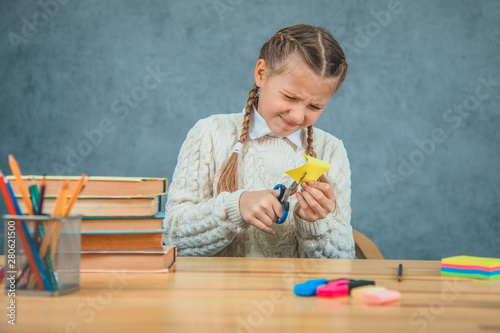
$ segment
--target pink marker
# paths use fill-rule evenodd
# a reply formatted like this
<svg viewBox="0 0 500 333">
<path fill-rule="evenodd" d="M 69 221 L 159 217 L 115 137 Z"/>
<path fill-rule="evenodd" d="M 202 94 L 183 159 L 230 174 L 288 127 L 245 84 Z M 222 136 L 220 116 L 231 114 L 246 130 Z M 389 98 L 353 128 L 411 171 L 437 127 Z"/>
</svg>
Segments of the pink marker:
<svg viewBox="0 0 500 333">
<path fill-rule="evenodd" d="M 350 280 L 344 279 L 346 280 L 341 280 L 331 281 L 324 285 L 317 288 L 316 291 L 317 296 L 322 297 L 334 297 L 345 296 L 350 294 L 351 290 L 355 288 L 364 286 L 369 285 L 374 285 L 375 283 L 374 281 L 364 280 Z"/>
<path fill-rule="evenodd" d="M 348 283 L 351 281 L 347 279 L 343 279 L 345 280 L 337 280 L 331 281 L 324 285 L 317 288 L 316 291 L 316 295 L 320 297 L 333 297 L 344 296 L 349 294 L 349 288 Z"/>
</svg>

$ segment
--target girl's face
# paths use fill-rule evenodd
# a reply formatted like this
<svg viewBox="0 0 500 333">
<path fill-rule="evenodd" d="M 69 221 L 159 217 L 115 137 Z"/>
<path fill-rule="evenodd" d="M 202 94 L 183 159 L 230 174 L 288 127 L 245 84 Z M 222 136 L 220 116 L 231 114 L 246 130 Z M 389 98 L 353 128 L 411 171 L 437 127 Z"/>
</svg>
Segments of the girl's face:
<svg viewBox="0 0 500 333">
<path fill-rule="evenodd" d="M 256 84 L 260 89 L 258 107 L 259 114 L 263 117 L 271 131 L 276 135 L 280 137 L 285 137 L 299 130 L 314 124 L 317 120 L 335 91 L 338 84 L 338 79 L 321 79 L 318 75 L 308 68 L 306 64 L 302 60 L 294 56 L 289 61 L 288 67 L 284 72 L 269 76 L 269 72 L 265 60 L 261 59 L 257 62 L 255 73 Z"/>
</svg>

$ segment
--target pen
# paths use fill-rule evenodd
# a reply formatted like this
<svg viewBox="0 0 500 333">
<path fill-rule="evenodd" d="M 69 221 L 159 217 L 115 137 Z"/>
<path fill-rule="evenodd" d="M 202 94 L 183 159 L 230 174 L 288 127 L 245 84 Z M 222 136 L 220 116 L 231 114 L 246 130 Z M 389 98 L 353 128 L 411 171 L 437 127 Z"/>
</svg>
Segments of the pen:
<svg viewBox="0 0 500 333">
<path fill-rule="evenodd" d="M 45 174 L 41 182 L 40 192 L 37 209 L 37 213 L 38 215 L 42 215 L 43 203 L 45 194 L 46 184 L 46 183 Z"/>
<path fill-rule="evenodd" d="M 403 280 L 403 265 L 401 264 L 399 264 L 398 276 L 397 280 L 398 278 L 398 282 L 402 282 Z"/>
</svg>

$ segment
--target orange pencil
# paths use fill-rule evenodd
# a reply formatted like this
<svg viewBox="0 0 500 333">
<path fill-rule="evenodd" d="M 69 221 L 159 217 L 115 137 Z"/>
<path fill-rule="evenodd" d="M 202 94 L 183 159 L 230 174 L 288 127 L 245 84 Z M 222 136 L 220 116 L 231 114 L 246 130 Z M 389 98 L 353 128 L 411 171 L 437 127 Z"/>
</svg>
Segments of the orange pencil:
<svg viewBox="0 0 500 333">
<path fill-rule="evenodd" d="M 58 212 L 58 216 L 64 216 L 63 213 L 64 213 L 66 204 L 68 200 L 69 190 L 69 180 L 67 180 L 67 182 L 68 186 L 64 188 L 63 192 L 62 194 L 62 198 L 60 204 L 60 209 Z M 64 187 L 64 185 L 62 186 Z"/>
<path fill-rule="evenodd" d="M 86 172 L 84 172 L 81 177 L 75 185 L 71 194 L 70 200 L 69 201 L 65 208 L 63 213 L 62 216 L 68 216 L 70 213 L 72 208 L 86 184 L 88 180 L 88 177 Z"/>
<path fill-rule="evenodd" d="M 66 193 L 69 189 L 69 181 L 70 180 L 66 179 L 61 188 L 56 199 L 56 200 L 51 217 L 56 217 L 61 216 L 62 206 L 64 194 L 65 191 Z M 67 193 L 66 196 L 67 198 Z"/>
<path fill-rule="evenodd" d="M 42 241 L 40 248 L 40 257 L 44 257 L 48 248 L 54 233 L 57 232 L 57 227 L 55 227 L 50 223 L 49 223 Z M 64 193 L 69 187 L 69 180 L 66 180 L 59 191 L 53 210 L 51 217 L 56 217 L 60 216 L 61 208 L 61 204 Z"/>
<path fill-rule="evenodd" d="M 60 191 L 56 200 L 56 205 L 54 206 L 53 217 L 59 217 L 63 216 L 64 208 L 66 204 L 69 191 L 69 181 L 70 180 L 66 179 Z M 56 220 L 55 223 L 54 237 L 51 246 L 50 244 L 51 261 L 54 262 L 56 249 L 60 233 L 60 221 Z"/>
<path fill-rule="evenodd" d="M 21 172 L 17 162 L 11 153 L 10 155 L 9 153 L 9 163 L 11 170 L 15 176 L 16 182 L 20 191 L 25 205 L 27 209 L 29 215 L 34 215 L 34 211 L 32 203 L 27 189 L 23 181 Z"/>
<path fill-rule="evenodd" d="M 48 223 L 40 248 L 40 257 L 44 257 L 46 253 L 50 243 L 53 237 L 55 227 L 51 224 L 53 223 Z M 65 187 L 69 187 L 69 180 L 66 180 L 65 182 L 59 191 L 53 210 L 51 217 L 55 217 L 59 215 L 56 213 L 61 211 L 61 207 L 60 202 L 61 202 Z"/>
<path fill-rule="evenodd" d="M 49 247 L 51 239 L 53 238 L 54 230 L 54 228 L 47 228 L 40 247 L 39 254 L 40 252 L 40 257 L 44 258 Z"/>
</svg>

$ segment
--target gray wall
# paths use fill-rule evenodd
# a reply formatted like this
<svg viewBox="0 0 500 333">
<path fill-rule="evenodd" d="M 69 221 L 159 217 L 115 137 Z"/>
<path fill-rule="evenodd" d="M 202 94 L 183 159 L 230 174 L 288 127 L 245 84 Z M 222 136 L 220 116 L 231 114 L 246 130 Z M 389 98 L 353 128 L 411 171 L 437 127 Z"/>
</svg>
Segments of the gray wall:
<svg viewBox="0 0 500 333">
<path fill-rule="evenodd" d="M 251 1 L 229 0 L 201 1 L 70 1 L 54 6 L 55 0 L 48 0 L 45 12 L 36 1 L 0 1 L 0 133 L 0 168 L 10 174 L 6 155 L 13 152 L 25 174 L 50 174 L 77 175 L 86 170 L 92 175 L 172 177 L 179 149 L 188 131 L 198 119 L 217 113 L 241 112 L 253 81 L 253 70 L 261 45 L 281 27 L 301 23 L 323 26 L 332 32 L 346 51 L 350 68 L 347 80 L 325 110 L 316 125 L 343 140 L 349 155 L 352 171 L 352 225 L 372 239 L 387 258 L 416 259 L 433 259 L 462 254 L 500 257 L 498 196 L 500 185 L 499 165 L 500 43 L 500 2 L 496 1 L 293 1 Z M 155 68 L 161 72 L 156 81 L 145 79 Z M 132 94 L 136 101 L 125 102 Z M 0 213 L 7 212 L 2 202 Z"/>
</svg>

